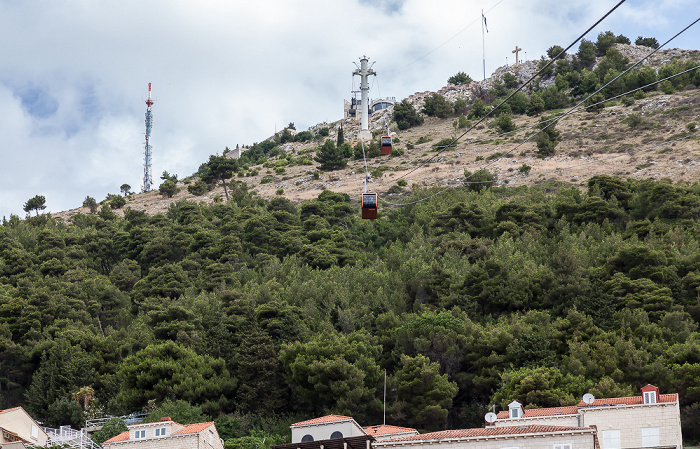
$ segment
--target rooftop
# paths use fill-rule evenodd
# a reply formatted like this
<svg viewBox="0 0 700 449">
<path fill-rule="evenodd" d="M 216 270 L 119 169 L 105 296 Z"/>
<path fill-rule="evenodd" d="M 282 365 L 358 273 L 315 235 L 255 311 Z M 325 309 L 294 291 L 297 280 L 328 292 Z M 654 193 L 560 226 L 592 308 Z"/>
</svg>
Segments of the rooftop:
<svg viewBox="0 0 700 449">
<path fill-rule="evenodd" d="M 186 425 L 178 431 L 173 433 L 172 436 L 179 435 L 191 434 L 200 432 L 205 429 L 213 425 L 214 423 L 213 421 L 211 422 L 198 423 Z M 105 441 L 105 443 L 110 443 L 126 441 L 130 440 L 130 431 L 125 431 Z M 159 424 L 157 423 L 149 423 L 152 424 Z M 178 423 L 173 422 L 173 423 L 178 424 Z"/>
<path fill-rule="evenodd" d="M 182 429 L 174 433 L 173 435 L 181 435 L 185 434 L 198 433 L 214 424 L 213 420 L 212 422 L 208 422 L 191 424 L 187 425 Z"/>
<path fill-rule="evenodd" d="M 416 429 L 412 428 L 402 427 L 383 424 L 379 425 L 364 427 L 363 430 L 369 435 L 382 435 L 395 434 L 409 432 L 416 432 Z"/>
<path fill-rule="evenodd" d="M 119 442 L 124 441 L 128 441 L 129 439 L 129 431 L 124 431 L 119 434 L 103 442 L 106 443 Z"/>
<path fill-rule="evenodd" d="M 301 426 L 318 424 L 325 423 L 334 422 L 351 421 L 355 420 L 351 417 L 331 414 L 325 416 L 312 419 L 292 424 L 290 426 Z"/>
<path fill-rule="evenodd" d="M 611 405 L 630 405 L 643 404 L 643 396 L 634 396 L 632 397 L 610 398 L 596 399 L 593 403 L 588 406 L 582 401 L 577 405 L 580 407 L 591 407 Z M 678 401 L 678 395 L 674 393 L 675 394 L 659 394 L 657 401 L 657 403 L 672 403 Z"/>
<path fill-rule="evenodd" d="M 595 429 L 587 427 L 557 426 L 545 425 L 530 425 L 528 426 L 511 426 L 496 428 L 478 428 L 454 430 L 448 430 L 397 438 L 381 441 L 374 444 L 380 445 L 386 442 L 399 442 L 460 439 L 474 437 L 502 436 L 511 435 L 533 434 L 556 433 L 578 431 L 585 431 L 595 433 Z"/>
<path fill-rule="evenodd" d="M 562 415 L 576 415 L 578 411 L 577 406 L 566 406 L 564 407 L 553 407 L 547 408 L 527 409 L 523 409 L 523 417 L 527 418 L 530 417 L 551 416 Z M 499 419 L 504 419 L 509 418 L 509 410 L 505 410 L 498 412 L 497 417 Z"/>
</svg>

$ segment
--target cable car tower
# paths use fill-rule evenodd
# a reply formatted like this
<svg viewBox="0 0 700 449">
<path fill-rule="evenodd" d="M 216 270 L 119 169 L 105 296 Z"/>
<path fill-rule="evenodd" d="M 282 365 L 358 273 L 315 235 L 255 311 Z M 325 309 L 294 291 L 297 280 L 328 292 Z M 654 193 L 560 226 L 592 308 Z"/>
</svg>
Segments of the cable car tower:
<svg viewBox="0 0 700 449">
<path fill-rule="evenodd" d="M 149 142 L 152 126 L 152 106 L 154 102 L 151 97 L 151 82 L 148 85 L 148 100 L 146 100 L 147 107 L 145 123 L 146 127 L 144 157 L 144 175 L 142 191 L 147 192 L 151 190 L 152 181 L 151 166 L 151 147 Z"/>
<path fill-rule="evenodd" d="M 368 140 L 372 137 L 368 129 L 369 101 L 368 103 L 369 89 L 368 76 L 377 74 L 370 68 L 374 63 L 368 66 L 368 58 L 364 56 L 360 58 L 360 66 L 353 73 L 353 75 L 360 75 L 361 80 L 360 84 L 361 96 L 361 126 L 360 135 Z"/>
</svg>

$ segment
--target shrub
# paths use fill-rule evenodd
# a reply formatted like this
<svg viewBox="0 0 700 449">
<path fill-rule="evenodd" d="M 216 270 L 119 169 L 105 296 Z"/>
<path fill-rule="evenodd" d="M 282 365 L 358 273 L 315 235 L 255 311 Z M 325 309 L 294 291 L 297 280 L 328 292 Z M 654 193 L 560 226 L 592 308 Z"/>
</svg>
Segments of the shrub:
<svg viewBox="0 0 700 449">
<path fill-rule="evenodd" d="M 445 138 L 443 139 L 442 139 L 432 146 L 433 150 L 438 151 L 443 151 L 449 148 L 456 146 L 454 138 Z"/>
<path fill-rule="evenodd" d="M 461 129 L 470 127 L 471 125 L 469 121 L 464 114 L 463 114 L 459 116 L 458 121 L 458 128 L 460 128 Z"/>
<path fill-rule="evenodd" d="M 532 167 L 526 164 L 524 164 L 518 168 L 518 172 L 523 174 L 528 175 L 530 172 Z"/>
<path fill-rule="evenodd" d="M 478 119 L 485 116 L 488 111 L 485 102 L 480 98 L 476 98 L 472 104 L 472 108 L 469 114 L 468 119 Z"/>
<path fill-rule="evenodd" d="M 479 192 L 486 189 L 491 187 L 497 180 L 497 175 L 490 172 L 484 169 L 485 170 L 480 170 L 473 174 L 467 170 L 464 171 L 464 183 L 468 190 L 472 191 Z"/>
<path fill-rule="evenodd" d="M 283 195 L 284 193 L 284 189 L 282 188 L 278 188 L 276 191 L 276 195 Z"/>
<path fill-rule="evenodd" d="M 119 195 L 108 194 L 107 198 L 108 202 L 109 205 L 111 209 L 118 209 L 122 207 L 126 204 L 126 200 L 123 196 Z"/>
<path fill-rule="evenodd" d="M 198 196 L 205 194 L 209 189 L 208 185 L 200 179 L 195 182 L 188 185 L 187 190 L 190 194 Z"/>
<path fill-rule="evenodd" d="M 639 114 L 633 113 L 627 116 L 623 121 L 631 128 L 635 128 L 640 125 L 641 125 L 643 121 L 642 117 Z"/>
<path fill-rule="evenodd" d="M 498 128 L 503 132 L 509 132 L 515 130 L 516 126 L 513 120 L 511 115 L 506 113 L 501 113 L 495 121 Z"/>
<path fill-rule="evenodd" d="M 644 38 L 646 37 L 639 36 L 635 41 L 635 45 L 638 45 L 645 46 L 656 49 L 660 46 L 656 38 L 652 37 Z"/>
<path fill-rule="evenodd" d="M 409 102 L 405 99 L 399 103 L 395 103 L 392 118 L 397 124 L 399 130 L 405 130 L 413 126 L 419 125 L 423 123 L 423 119 Z"/>
<path fill-rule="evenodd" d="M 305 142 L 310 140 L 313 139 L 313 134 L 309 131 L 302 131 L 294 136 L 294 140 L 297 142 Z"/>
<path fill-rule="evenodd" d="M 407 181 L 404 179 L 400 179 L 397 181 L 397 185 L 401 187 L 403 187 L 407 186 Z"/>
<path fill-rule="evenodd" d="M 454 105 L 454 114 L 457 115 L 462 115 L 467 112 L 468 112 L 468 104 L 466 100 L 461 98 L 459 98 L 455 100 Z"/>
<path fill-rule="evenodd" d="M 540 131 L 537 135 L 535 139 L 538 150 L 538 154 L 543 157 L 551 156 L 555 154 L 555 149 L 558 143 L 561 139 L 560 132 L 555 129 L 556 122 L 550 123 L 547 117 L 541 117 L 539 124 Z"/>
<path fill-rule="evenodd" d="M 176 185 L 171 179 L 166 179 L 159 187 L 159 191 L 162 196 L 166 196 L 170 198 L 176 194 L 179 190 Z"/>
<path fill-rule="evenodd" d="M 659 84 L 659 88 L 666 94 L 671 94 L 675 92 L 674 86 L 670 80 L 665 80 Z"/>
<path fill-rule="evenodd" d="M 504 74 L 503 79 L 503 83 L 505 87 L 509 89 L 513 89 L 517 87 L 518 83 L 517 77 L 513 74 L 509 72 L 508 72 Z"/>
<path fill-rule="evenodd" d="M 90 212 L 94 214 L 97 210 L 97 204 L 96 200 L 92 197 L 90 196 L 86 196 L 85 200 L 83 202 L 83 207 L 85 207 L 89 208 Z"/>
<path fill-rule="evenodd" d="M 449 80 L 446 81 L 451 84 L 460 85 L 468 84 L 472 82 L 473 81 L 471 77 L 465 73 L 461 71 L 447 79 Z"/>
<path fill-rule="evenodd" d="M 454 113 L 454 106 L 440 94 L 434 93 L 429 97 L 425 100 L 424 105 L 422 112 L 429 116 L 435 116 L 439 118 L 445 118 Z"/>
</svg>

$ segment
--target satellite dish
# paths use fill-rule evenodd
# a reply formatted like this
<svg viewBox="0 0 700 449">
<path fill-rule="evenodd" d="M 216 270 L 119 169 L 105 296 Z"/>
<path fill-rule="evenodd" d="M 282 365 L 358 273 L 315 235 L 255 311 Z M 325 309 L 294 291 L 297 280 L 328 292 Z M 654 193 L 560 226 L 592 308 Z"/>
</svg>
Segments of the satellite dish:
<svg viewBox="0 0 700 449">
<path fill-rule="evenodd" d="M 588 405 L 592 404 L 595 400 L 595 398 L 592 394 L 588 393 L 587 393 L 583 395 L 583 402 L 587 404 Z"/>
<path fill-rule="evenodd" d="M 497 415 L 494 413 L 490 412 L 485 415 L 485 421 L 489 423 L 489 424 L 493 424 L 496 420 L 497 419 Z"/>
</svg>

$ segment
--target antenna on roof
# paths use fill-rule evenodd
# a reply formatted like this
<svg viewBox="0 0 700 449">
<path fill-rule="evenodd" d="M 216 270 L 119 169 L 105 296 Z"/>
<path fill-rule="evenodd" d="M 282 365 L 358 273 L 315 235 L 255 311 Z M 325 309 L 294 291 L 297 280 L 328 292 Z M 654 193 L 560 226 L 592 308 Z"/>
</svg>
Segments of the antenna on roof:
<svg viewBox="0 0 700 449">
<path fill-rule="evenodd" d="M 496 414 L 492 412 L 488 412 L 485 416 L 485 421 L 490 424 L 492 424 L 496 421 L 497 417 L 497 415 Z"/>
<path fill-rule="evenodd" d="M 385 368 L 384 385 L 384 397 L 383 416 L 383 423 L 385 426 L 386 422 L 386 374 L 387 376 Z"/>
<path fill-rule="evenodd" d="M 584 394 L 582 399 L 585 404 L 590 405 L 595 401 L 595 397 L 592 394 L 588 393 L 587 393 L 585 394 Z"/>
</svg>

